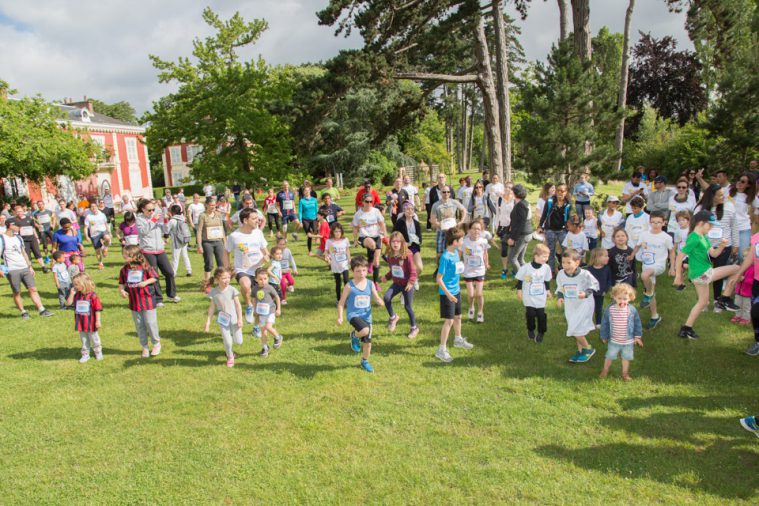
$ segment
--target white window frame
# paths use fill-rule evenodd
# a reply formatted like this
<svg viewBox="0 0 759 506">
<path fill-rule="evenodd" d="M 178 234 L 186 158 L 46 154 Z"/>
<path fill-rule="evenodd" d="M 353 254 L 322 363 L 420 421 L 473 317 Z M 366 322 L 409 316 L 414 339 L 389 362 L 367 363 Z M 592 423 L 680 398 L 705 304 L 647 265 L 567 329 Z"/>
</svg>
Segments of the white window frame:
<svg viewBox="0 0 759 506">
<path fill-rule="evenodd" d="M 128 162 L 132 162 L 136 163 L 140 161 L 139 160 L 137 148 L 137 140 L 134 138 L 129 137 L 125 138 L 125 142 L 127 154 L 127 158 Z"/>
<path fill-rule="evenodd" d="M 196 156 L 202 152 L 202 147 L 197 145 L 188 145 L 186 150 L 187 152 L 187 162 L 189 163 L 193 161 Z"/>
<path fill-rule="evenodd" d="M 179 164 L 182 162 L 181 157 L 181 147 L 179 146 L 170 146 L 169 148 L 170 160 L 173 166 L 175 164 Z"/>
</svg>

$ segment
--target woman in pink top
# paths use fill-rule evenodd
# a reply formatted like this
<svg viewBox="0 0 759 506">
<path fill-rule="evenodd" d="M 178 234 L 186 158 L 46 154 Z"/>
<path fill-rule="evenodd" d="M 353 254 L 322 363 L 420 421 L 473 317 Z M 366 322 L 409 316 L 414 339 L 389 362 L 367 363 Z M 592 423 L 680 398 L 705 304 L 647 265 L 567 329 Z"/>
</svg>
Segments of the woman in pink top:
<svg viewBox="0 0 759 506">
<path fill-rule="evenodd" d="M 754 331 L 754 342 L 748 348 L 745 353 L 751 356 L 759 356 L 759 232 L 751 237 L 749 252 L 744 252 L 744 259 L 740 269 L 733 277 L 736 283 L 742 280 L 747 270 L 753 266 L 754 271 L 753 276 L 753 281 L 751 285 L 751 308 L 750 312 L 751 320 Z"/>
</svg>

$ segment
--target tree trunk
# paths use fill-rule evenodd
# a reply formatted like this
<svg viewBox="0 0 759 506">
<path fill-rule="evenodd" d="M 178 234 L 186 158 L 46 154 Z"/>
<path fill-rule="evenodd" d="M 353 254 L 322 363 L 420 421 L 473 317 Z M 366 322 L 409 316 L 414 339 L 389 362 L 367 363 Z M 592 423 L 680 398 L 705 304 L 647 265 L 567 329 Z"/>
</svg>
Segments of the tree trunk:
<svg viewBox="0 0 759 506">
<path fill-rule="evenodd" d="M 474 113 L 475 105 L 473 100 L 470 108 L 469 127 L 469 135 L 467 145 L 467 171 L 471 170 L 472 159 L 473 155 L 474 128 L 475 111 Z"/>
<path fill-rule="evenodd" d="M 468 118 L 467 111 L 468 106 L 465 91 L 465 85 L 461 85 L 461 114 L 460 118 L 462 127 L 461 130 L 461 136 L 459 140 L 460 163 L 459 168 L 460 172 L 463 172 L 467 170 L 466 163 L 466 141 L 468 133 L 467 116 Z"/>
<path fill-rule="evenodd" d="M 482 146 L 480 154 L 479 173 L 483 172 L 485 165 L 487 149 L 487 141 L 488 137 L 487 132 L 487 128 L 486 125 L 483 129 L 483 133 Z"/>
<path fill-rule="evenodd" d="M 568 7 L 567 0 L 557 0 L 558 5 L 559 9 L 559 16 L 560 32 L 559 43 L 567 38 L 568 14 L 569 9 Z"/>
<path fill-rule="evenodd" d="M 618 173 L 621 169 L 624 137 L 625 113 L 629 71 L 629 42 L 631 21 L 635 4 L 635 0 L 629 0 L 625 18 L 623 48 L 617 110 L 621 115 L 617 129 L 615 139 L 615 147 L 617 159 L 615 165 L 616 170 Z"/>
<path fill-rule="evenodd" d="M 475 54 L 478 70 L 478 79 L 477 83 L 482 93 L 485 116 L 485 131 L 488 139 L 489 171 L 490 175 L 497 174 L 502 181 L 503 175 L 501 136 L 499 122 L 498 102 L 490 62 L 490 54 L 487 43 L 484 21 L 479 15 L 475 27 Z"/>
<path fill-rule="evenodd" d="M 589 0 L 571 0 L 573 16 L 574 41 L 575 53 L 582 61 L 589 61 L 592 55 L 591 34 L 589 20 L 590 13 Z"/>
<path fill-rule="evenodd" d="M 493 5 L 493 13 L 495 24 L 496 54 L 496 69 L 497 95 L 499 106 L 499 125 L 502 150 L 503 181 L 510 181 L 512 176 L 511 139 L 511 127 L 509 87 L 509 59 L 506 37 L 506 30 L 503 12 L 503 0 L 494 0 Z"/>
</svg>

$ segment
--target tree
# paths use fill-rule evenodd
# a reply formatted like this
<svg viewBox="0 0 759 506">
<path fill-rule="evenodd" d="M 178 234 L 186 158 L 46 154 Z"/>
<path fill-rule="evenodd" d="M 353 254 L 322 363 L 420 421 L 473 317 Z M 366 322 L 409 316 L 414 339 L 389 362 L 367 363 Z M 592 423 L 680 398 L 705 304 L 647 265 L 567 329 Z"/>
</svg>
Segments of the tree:
<svg viewBox="0 0 759 506">
<path fill-rule="evenodd" d="M 262 58 L 241 63 L 238 53 L 240 49 L 256 42 L 267 26 L 266 21 L 258 19 L 247 23 L 237 12 L 227 21 L 221 20 L 209 7 L 203 11 L 203 20 L 217 32 L 204 40 L 195 39 L 193 45 L 194 62 L 187 57 L 181 57 L 175 62 L 165 61 L 156 56 L 150 56 L 155 68 L 159 70 L 159 82 L 178 82 L 178 90 L 154 103 L 154 112 L 146 114 L 143 119 L 150 124 L 146 135 L 150 149 L 159 150 L 170 144 L 190 141 L 202 147 L 202 154 L 192 161 L 192 173 L 195 179 L 225 182 L 235 180 L 256 186 L 262 179 L 276 177 L 286 173 L 291 159 L 291 147 L 287 123 L 271 111 L 271 106 L 287 101 L 292 92 L 290 81 L 270 68 Z"/>
<path fill-rule="evenodd" d="M 615 140 L 615 149 L 617 153 L 617 159 L 615 168 L 616 172 L 621 170 L 624 138 L 624 129 L 626 114 L 626 105 L 629 70 L 629 46 L 631 21 L 635 4 L 635 0 L 629 0 L 625 18 L 623 40 L 622 59 L 618 94 L 617 111 L 620 115 L 619 124 L 616 131 Z"/>
<path fill-rule="evenodd" d="M 96 168 L 94 163 L 102 152 L 96 144 L 88 140 L 85 131 L 78 131 L 63 122 L 63 114 L 58 108 L 47 103 L 39 96 L 33 98 L 7 99 L 5 94 L 14 95 L 14 91 L 9 89 L 7 84 L 0 80 L 0 173 L 4 177 L 26 179 L 40 183 L 46 177 L 53 178 L 62 174 L 73 179 L 80 179 L 93 174 Z"/>
<path fill-rule="evenodd" d="M 139 123 L 134 109 L 128 101 L 121 101 L 109 104 L 96 99 L 90 99 L 92 103 L 94 111 L 96 112 L 127 123 L 135 125 Z"/>
</svg>

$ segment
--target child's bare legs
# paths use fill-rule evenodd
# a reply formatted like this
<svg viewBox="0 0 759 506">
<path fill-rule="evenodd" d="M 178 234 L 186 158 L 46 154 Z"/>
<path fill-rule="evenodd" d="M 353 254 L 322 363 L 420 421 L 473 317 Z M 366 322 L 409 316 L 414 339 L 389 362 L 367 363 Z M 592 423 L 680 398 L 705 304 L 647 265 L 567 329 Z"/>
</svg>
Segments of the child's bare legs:
<svg viewBox="0 0 759 506">
<path fill-rule="evenodd" d="M 362 359 L 367 361 L 370 355 L 372 346 L 371 342 L 363 342 L 362 345 Z"/>
<path fill-rule="evenodd" d="M 580 337 L 575 337 L 578 351 L 582 352 L 585 349 L 591 348 L 585 336 L 578 336 Z"/>
<path fill-rule="evenodd" d="M 475 283 L 472 281 L 466 281 L 466 282 L 468 306 L 473 312 L 473 306 L 475 294 Z"/>
<path fill-rule="evenodd" d="M 605 359 L 603 368 L 600 375 L 601 378 L 606 378 L 609 372 L 610 366 L 611 366 L 613 361 L 609 359 Z"/>
<path fill-rule="evenodd" d="M 630 362 L 629 360 L 622 359 L 622 376 L 625 380 L 630 378 L 629 372 Z"/>
<path fill-rule="evenodd" d="M 484 311 L 484 295 L 483 290 L 484 286 L 484 282 L 480 281 L 474 283 L 475 295 L 479 309 L 479 314 L 482 314 Z"/>
<path fill-rule="evenodd" d="M 740 265 L 731 265 L 727 266 L 722 266 L 714 269 L 714 273 L 712 279 L 712 281 L 723 279 L 736 273 L 740 270 Z M 732 296 L 736 284 L 736 280 L 732 278 L 729 278 L 722 291 L 722 295 L 728 297 Z"/>
<path fill-rule="evenodd" d="M 447 319 L 445 320 L 441 329 L 440 344 L 441 347 L 446 348 L 449 335 L 451 328 L 453 327 L 455 336 L 461 336 L 461 315 L 457 315 L 452 319 Z"/>
<path fill-rule="evenodd" d="M 694 283 L 694 285 L 698 298 L 696 303 L 691 310 L 685 325 L 692 328 L 696 320 L 704 308 L 708 306 L 709 302 L 709 284 L 698 284 Z"/>
</svg>

